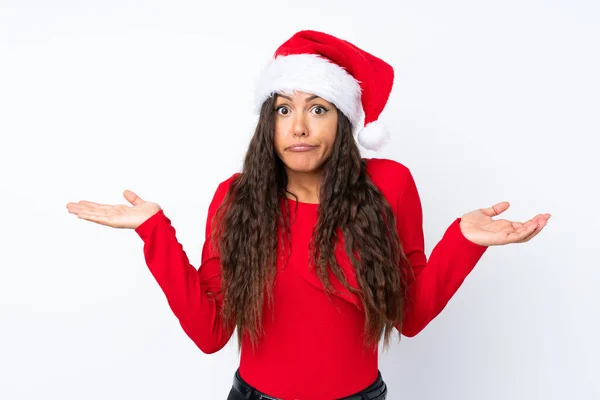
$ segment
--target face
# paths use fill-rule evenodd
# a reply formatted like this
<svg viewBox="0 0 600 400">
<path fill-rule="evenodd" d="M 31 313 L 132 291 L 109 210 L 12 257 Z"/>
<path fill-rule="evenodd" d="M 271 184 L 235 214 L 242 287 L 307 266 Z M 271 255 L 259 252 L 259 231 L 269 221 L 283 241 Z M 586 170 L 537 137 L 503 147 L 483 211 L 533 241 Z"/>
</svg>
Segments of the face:
<svg viewBox="0 0 600 400">
<path fill-rule="evenodd" d="M 293 94 L 278 94 L 275 106 L 276 111 L 275 120 L 274 145 L 277 154 L 288 170 L 296 172 L 318 172 L 331 154 L 337 133 L 337 108 L 331 103 L 313 94 L 302 92 L 297 92 Z"/>
</svg>

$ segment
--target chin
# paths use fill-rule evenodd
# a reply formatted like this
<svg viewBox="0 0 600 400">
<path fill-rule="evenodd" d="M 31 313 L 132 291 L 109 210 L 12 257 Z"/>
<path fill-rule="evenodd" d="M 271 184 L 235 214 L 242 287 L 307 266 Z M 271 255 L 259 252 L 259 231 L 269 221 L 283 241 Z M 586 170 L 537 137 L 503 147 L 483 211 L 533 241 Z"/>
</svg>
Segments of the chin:
<svg viewBox="0 0 600 400">
<path fill-rule="evenodd" d="M 284 162 L 287 168 L 295 172 L 303 172 L 305 173 L 314 172 L 320 169 L 322 163 L 318 160 L 304 159 L 300 159 L 296 160 L 287 158 Z"/>
</svg>

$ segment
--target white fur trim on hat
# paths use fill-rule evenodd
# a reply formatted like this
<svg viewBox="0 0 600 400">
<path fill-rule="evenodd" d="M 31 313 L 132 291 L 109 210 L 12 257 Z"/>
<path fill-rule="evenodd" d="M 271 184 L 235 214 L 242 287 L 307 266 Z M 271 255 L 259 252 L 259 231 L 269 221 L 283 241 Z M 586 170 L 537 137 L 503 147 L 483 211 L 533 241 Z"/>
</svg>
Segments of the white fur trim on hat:
<svg viewBox="0 0 600 400">
<path fill-rule="evenodd" d="M 315 94 L 332 103 L 349 119 L 356 131 L 362 126 L 361 121 L 364 121 L 364 113 L 361 101 L 361 88 L 359 82 L 342 67 L 322 57 L 312 54 L 293 54 L 295 55 L 278 56 L 270 61 L 263 70 L 258 80 L 255 97 L 255 110 L 259 112 L 263 102 L 271 96 L 273 92 L 282 93 L 300 91 Z"/>
</svg>

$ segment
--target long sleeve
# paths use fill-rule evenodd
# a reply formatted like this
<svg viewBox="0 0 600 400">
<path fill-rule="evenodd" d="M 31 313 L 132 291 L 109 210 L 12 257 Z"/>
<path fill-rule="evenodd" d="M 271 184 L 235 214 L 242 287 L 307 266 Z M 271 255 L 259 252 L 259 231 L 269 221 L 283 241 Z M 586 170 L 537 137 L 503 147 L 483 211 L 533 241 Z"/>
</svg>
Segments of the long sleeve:
<svg viewBox="0 0 600 400">
<path fill-rule="evenodd" d="M 398 197 L 398 201 L 396 205 L 398 233 L 405 253 L 413 269 L 416 279 L 412 281 L 412 275 L 408 274 L 409 281 L 408 296 L 401 333 L 409 337 L 413 337 L 426 327 L 444 308 L 487 249 L 487 246 L 482 246 L 470 241 L 463 235 L 459 225 L 461 218 L 457 218 L 447 229 L 442 238 L 433 249 L 428 261 L 424 251 L 423 219 L 421 202 L 415 182 L 410 170 L 406 169 L 404 183 L 401 187 L 402 192 Z"/>
<path fill-rule="evenodd" d="M 215 353 L 229 341 L 233 331 L 225 329 L 220 313 L 223 297 L 218 293 L 221 282 L 220 262 L 218 256 L 211 251 L 209 243 L 211 220 L 226 194 L 229 180 L 219 184 L 209 208 L 201 264 L 198 270 L 190 264 L 186 254 L 176 237 L 176 231 L 162 209 L 134 229 L 144 242 L 144 254 L 147 266 L 163 291 L 170 307 L 183 329 L 201 351 L 207 354 Z"/>
</svg>

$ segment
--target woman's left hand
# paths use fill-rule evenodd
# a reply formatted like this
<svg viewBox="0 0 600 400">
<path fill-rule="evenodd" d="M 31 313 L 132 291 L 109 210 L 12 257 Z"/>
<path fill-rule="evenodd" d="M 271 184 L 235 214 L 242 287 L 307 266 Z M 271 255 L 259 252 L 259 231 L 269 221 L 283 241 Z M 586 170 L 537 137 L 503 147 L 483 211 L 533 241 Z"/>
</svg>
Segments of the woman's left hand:
<svg viewBox="0 0 600 400">
<path fill-rule="evenodd" d="M 543 229 L 551 215 L 547 213 L 545 214 L 539 214 L 530 220 L 523 223 L 519 222 L 515 222 L 504 219 L 493 220 L 492 217 L 496 216 L 507 210 L 511 205 L 507 202 L 501 202 L 491 207 L 475 210 L 463 215 L 460 222 L 460 228 L 464 236 L 472 242 L 483 246 L 504 245 L 512 243 L 523 243 L 529 241 L 538 234 Z"/>
</svg>

